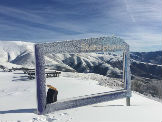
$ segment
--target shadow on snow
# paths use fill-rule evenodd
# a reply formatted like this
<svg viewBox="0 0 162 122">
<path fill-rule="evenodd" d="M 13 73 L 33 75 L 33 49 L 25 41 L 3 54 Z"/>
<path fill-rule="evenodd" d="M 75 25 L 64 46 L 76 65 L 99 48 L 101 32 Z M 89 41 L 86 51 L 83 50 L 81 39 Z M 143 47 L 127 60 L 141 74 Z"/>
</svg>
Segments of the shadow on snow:
<svg viewBox="0 0 162 122">
<path fill-rule="evenodd" d="M 32 81 L 27 77 L 29 76 L 20 76 L 16 77 L 14 76 L 12 81 L 16 81 L 14 82 L 19 81 Z"/>
<path fill-rule="evenodd" d="M 0 111 L 0 114 L 4 114 L 13 113 L 35 113 L 36 109 L 15 109 L 17 110 L 12 110 Z"/>
</svg>

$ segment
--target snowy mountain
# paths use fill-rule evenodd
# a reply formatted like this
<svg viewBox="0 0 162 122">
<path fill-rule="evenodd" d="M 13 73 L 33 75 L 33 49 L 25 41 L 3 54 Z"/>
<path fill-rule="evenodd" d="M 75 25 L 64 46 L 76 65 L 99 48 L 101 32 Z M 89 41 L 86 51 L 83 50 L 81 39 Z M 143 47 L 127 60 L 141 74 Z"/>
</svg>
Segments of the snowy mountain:
<svg viewBox="0 0 162 122">
<path fill-rule="evenodd" d="M 30 66 L 30 65 L 34 65 L 34 64 L 33 60 L 34 62 L 33 46 L 34 45 L 33 43 L 17 41 L 0 41 L 0 64 L 5 66 L 9 68 L 17 66 L 13 64 L 18 64 L 25 65 L 23 64 Z"/>
<path fill-rule="evenodd" d="M 26 52 L 26 53 L 29 52 L 27 53 L 33 52 L 33 43 L 26 42 L 16 41 L 0 41 L 0 53 L 1 61 L 7 61 L 9 62 L 15 59 L 17 56 L 22 55 Z"/>
<path fill-rule="evenodd" d="M 102 75 L 113 78 L 119 78 L 121 82 L 122 76 L 122 55 L 119 53 L 113 53 L 101 54 L 89 53 L 87 54 L 47 54 L 45 57 L 46 62 L 46 66 L 47 68 L 52 69 L 63 71 L 77 72 L 82 73 L 94 73 Z M 157 52 L 151 53 L 151 57 L 155 57 L 149 60 L 149 51 L 147 55 L 147 53 L 140 53 L 134 52 L 130 54 L 132 59 L 131 62 L 132 84 L 132 89 L 146 95 L 150 95 L 155 97 L 162 98 L 161 92 L 160 91 L 160 87 L 158 87 L 162 85 L 162 65 L 156 63 L 153 59 L 161 59 L 160 55 L 159 54 L 161 53 Z M 14 67 L 34 67 L 34 43 L 15 41 L 1 41 L 0 44 L 0 65 L 2 65 L 9 68 Z"/>
<path fill-rule="evenodd" d="M 91 121 L 95 122 L 100 121 L 107 121 L 130 122 L 158 122 L 162 121 L 161 112 L 162 114 L 162 105 L 161 103 L 147 98 L 138 93 L 141 93 L 152 99 L 162 98 L 162 68 L 161 64 L 154 63 L 139 59 L 136 60 L 135 55 L 131 60 L 132 84 L 132 88 L 133 92 L 131 100 L 131 107 L 125 106 L 125 99 L 118 100 L 101 103 L 67 110 L 59 111 L 45 115 L 39 115 L 35 114 L 36 108 L 36 91 L 35 80 L 28 79 L 28 76 L 21 71 L 7 72 L 3 72 L 2 67 L 34 67 L 34 54 L 33 43 L 14 41 L 10 42 L 2 41 L 0 43 L 0 79 L 1 77 L 0 86 L 0 121 L 25 122 L 68 122 L 66 121 L 72 122 L 81 121 L 87 122 Z M 64 71 L 71 71 L 69 72 L 62 72 L 60 77 L 54 78 L 47 78 L 47 84 L 51 84 L 57 88 L 59 92 L 58 96 L 58 100 L 98 93 L 114 90 L 109 83 L 117 83 L 122 84 L 122 57 L 119 53 L 115 53 L 99 54 L 91 53 L 89 54 L 49 54 L 45 56 L 46 63 L 46 67 L 50 69 L 54 69 Z"/>
<path fill-rule="evenodd" d="M 120 78 L 122 74 L 122 55 L 118 54 L 110 53 L 108 53 L 104 55 L 102 54 L 89 53 L 87 54 L 49 54 L 45 56 L 46 64 L 46 66 L 52 68 L 52 69 L 68 71 L 87 72 L 100 74 L 105 76 L 116 77 Z M 1 65 L 3 65 L 7 67 L 9 65 L 4 65 L 7 63 L 14 64 L 26 67 L 34 67 L 34 45 L 33 43 L 17 41 L 0 41 L 0 61 Z M 150 53 L 146 54 L 147 53 L 140 53 L 135 52 L 131 53 L 132 60 L 131 69 L 133 75 L 137 76 L 150 78 L 161 79 L 161 64 L 157 65 L 155 62 L 154 64 L 150 63 L 147 63 L 149 58 L 148 56 Z M 154 59 L 158 59 L 161 60 L 160 53 L 161 52 L 151 52 L 152 56 L 154 53 Z M 145 55 L 143 56 L 140 58 L 141 55 Z M 152 63 L 153 59 L 149 59 L 152 60 Z"/>
<path fill-rule="evenodd" d="M 71 71 L 84 72 L 88 72 L 99 73 L 103 75 L 114 75 L 116 72 L 116 76 L 119 75 L 118 77 L 121 77 L 122 71 L 117 68 L 115 68 L 107 63 L 105 62 L 108 61 L 112 62 L 116 61 L 120 61 L 121 64 L 122 57 L 117 55 L 112 54 L 114 55 L 109 54 L 103 57 L 103 55 L 101 54 L 75 54 L 77 55 L 71 54 L 49 54 L 45 56 L 46 64 L 46 66 L 51 68 L 52 69 L 60 70 L 65 71 Z M 12 64 L 14 64 L 25 67 L 34 67 L 34 51 L 33 47 L 34 45 L 33 43 L 21 42 L 14 41 L 10 42 L 2 42 L 1 40 L 0 45 L 1 43 L 0 50 L 1 50 L 0 54 L 1 58 L 0 56 L 1 65 L 8 67 L 8 63 Z M 4 64 L 6 64 L 7 62 L 7 65 Z"/>
<path fill-rule="evenodd" d="M 162 51 L 157 51 L 153 52 L 132 52 L 131 54 L 131 58 L 138 61 L 142 62 L 146 62 L 149 63 L 162 65 Z"/>
</svg>

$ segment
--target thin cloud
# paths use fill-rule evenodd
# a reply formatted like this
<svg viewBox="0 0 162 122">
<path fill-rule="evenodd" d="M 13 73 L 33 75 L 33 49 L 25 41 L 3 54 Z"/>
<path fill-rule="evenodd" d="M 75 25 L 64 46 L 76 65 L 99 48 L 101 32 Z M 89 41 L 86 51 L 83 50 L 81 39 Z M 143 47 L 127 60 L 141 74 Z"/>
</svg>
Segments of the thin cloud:
<svg viewBox="0 0 162 122">
<path fill-rule="evenodd" d="M 77 31 L 82 29 L 79 29 L 75 26 L 71 24 L 70 28 L 64 25 L 67 25 L 66 22 L 59 24 L 61 22 L 57 22 L 53 23 L 48 21 L 52 21 L 45 18 L 44 17 L 37 14 L 32 13 L 27 10 L 25 10 L 9 7 L 4 6 L 0 6 L 1 11 L 0 12 L 3 15 L 10 17 L 12 17 L 19 20 L 20 21 L 22 20 L 27 22 L 39 24 L 46 26 L 48 26 L 52 28 L 53 26 L 54 30 L 53 28 L 53 31 L 56 31 L 54 29 L 57 29 L 58 29 L 57 31 L 59 31 L 59 29 L 62 30 L 66 32 L 67 31 L 73 31 L 73 33 L 82 33 L 79 31 Z M 29 23 L 28 26 L 30 26 Z M 70 25 L 69 23 L 68 25 Z"/>
<path fill-rule="evenodd" d="M 129 44 L 132 51 L 142 51 L 157 50 L 161 50 L 162 40 L 162 36 L 161 34 L 145 32 L 131 33 L 132 32 L 128 33 L 127 33 L 123 35 L 120 36 L 124 39 L 125 39 L 128 44 Z"/>
<path fill-rule="evenodd" d="M 46 0 L 48 1 L 30 2 L 21 2 L 21 6 L 14 4 L 1 4 L 0 7 L 1 11 L 0 12 L 1 17 L 0 22 L 0 39 L 9 40 L 20 40 L 29 40 L 48 41 L 85 38 L 92 36 L 97 37 L 95 36 L 110 35 L 114 34 L 120 36 L 129 41 L 128 42 L 132 48 L 132 49 L 145 48 L 145 43 L 149 42 L 150 51 L 153 47 L 151 49 L 151 44 L 155 46 L 161 45 L 161 38 L 162 26 L 161 22 L 162 18 L 162 10 L 161 12 L 162 1 L 160 0 L 123 0 L 90 0 L 82 1 L 70 0 L 66 1 L 62 0 Z"/>
<path fill-rule="evenodd" d="M 127 0 L 124 0 L 127 12 L 129 15 L 133 23 L 134 22 L 135 24 L 136 21 L 133 14 L 132 15 L 131 9 L 129 5 Z"/>
</svg>

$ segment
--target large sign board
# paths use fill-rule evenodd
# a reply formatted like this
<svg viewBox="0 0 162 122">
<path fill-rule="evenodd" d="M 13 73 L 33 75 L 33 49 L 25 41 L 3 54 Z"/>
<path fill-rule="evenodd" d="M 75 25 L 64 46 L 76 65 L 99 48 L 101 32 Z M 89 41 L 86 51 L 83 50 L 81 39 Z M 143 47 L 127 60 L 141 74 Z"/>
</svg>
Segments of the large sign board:
<svg viewBox="0 0 162 122">
<path fill-rule="evenodd" d="M 117 37 L 111 36 L 113 37 L 106 37 L 94 38 L 77 40 L 65 41 L 55 42 L 51 43 L 47 43 L 35 44 L 35 52 L 36 72 L 37 93 L 37 108 L 38 114 L 44 114 L 58 110 L 60 110 L 77 107 L 85 105 L 89 105 L 92 104 L 111 100 L 123 98 L 127 98 L 127 105 L 130 105 L 131 90 L 130 71 L 129 45 L 122 39 Z M 56 53 L 54 54 L 63 53 L 68 53 L 72 54 L 79 53 L 103 52 L 109 52 L 111 51 L 123 51 L 123 79 L 125 83 L 124 89 L 115 91 L 116 92 L 99 93 L 95 95 L 90 95 L 85 97 L 73 98 L 69 100 L 59 101 L 55 103 L 50 104 L 46 104 L 46 89 L 45 66 L 45 62 L 44 55 L 50 53 Z"/>
</svg>

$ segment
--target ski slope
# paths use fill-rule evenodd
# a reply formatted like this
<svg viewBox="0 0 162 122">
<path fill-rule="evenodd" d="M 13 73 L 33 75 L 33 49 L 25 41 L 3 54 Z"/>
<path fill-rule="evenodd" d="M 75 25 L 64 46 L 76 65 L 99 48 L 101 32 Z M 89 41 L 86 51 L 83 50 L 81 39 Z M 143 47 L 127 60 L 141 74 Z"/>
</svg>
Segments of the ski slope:
<svg viewBox="0 0 162 122">
<path fill-rule="evenodd" d="M 115 122 L 113 121 L 120 122 L 162 122 L 162 115 L 161 117 L 162 110 L 162 103 L 157 102 L 134 93 L 131 99 L 131 106 L 125 106 L 125 99 L 123 99 L 96 104 L 77 108 L 59 111 L 45 115 L 39 115 L 35 114 L 36 108 L 36 85 L 35 80 L 29 80 L 25 74 L 20 71 L 10 72 L 4 72 L 0 71 L 0 112 L 0 122 L 41 122 L 99 122 Z M 55 78 L 47 78 L 47 84 L 51 84 L 58 88 L 59 93 L 58 96 L 58 100 L 68 99 L 68 98 L 81 96 L 101 92 L 109 91 L 114 89 L 98 85 L 98 81 L 88 79 L 86 80 L 79 77 L 72 77 L 73 72 L 69 78 L 68 75 L 63 75 L 67 73 L 62 73 L 61 77 Z"/>
</svg>

